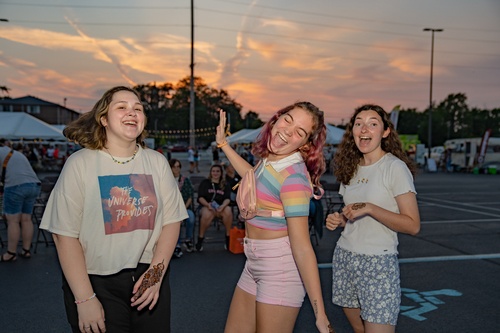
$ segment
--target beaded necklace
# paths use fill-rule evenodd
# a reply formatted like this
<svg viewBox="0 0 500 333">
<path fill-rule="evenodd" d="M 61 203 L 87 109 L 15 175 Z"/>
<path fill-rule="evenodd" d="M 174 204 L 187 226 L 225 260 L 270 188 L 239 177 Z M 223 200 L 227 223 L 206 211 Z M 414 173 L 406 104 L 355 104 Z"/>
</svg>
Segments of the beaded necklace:
<svg viewBox="0 0 500 333">
<path fill-rule="evenodd" d="M 109 151 L 107 147 L 106 150 L 114 162 L 118 164 L 126 164 L 134 160 L 138 150 L 137 147 L 138 147 L 136 144 L 136 149 L 135 149 L 133 154 L 131 158 L 125 161 L 120 161 L 114 158 Z"/>
</svg>

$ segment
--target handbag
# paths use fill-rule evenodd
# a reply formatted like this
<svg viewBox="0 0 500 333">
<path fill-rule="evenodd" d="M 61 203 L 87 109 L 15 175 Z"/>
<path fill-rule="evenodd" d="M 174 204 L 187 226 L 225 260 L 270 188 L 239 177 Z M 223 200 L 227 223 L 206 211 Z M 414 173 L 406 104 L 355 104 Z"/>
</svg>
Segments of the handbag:
<svg viewBox="0 0 500 333">
<path fill-rule="evenodd" d="M 235 226 L 230 230 L 229 241 L 229 250 L 230 252 L 235 254 L 239 254 L 244 252 L 244 244 L 243 246 L 245 235 L 245 229 L 240 229 Z"/>
<path fill-rule="evenodd" d="M 233 189 L 234 191 L 238 186 L 238 190 L 236 196 L 236 202 L 238 206 L 241 218 L 247 220 L 252 218 L 256 216 L 271 217 L 284 217 L 284 211 L 278 211 L 258 209 L 257 207 L 256 186 L 255 175 L 254 170 L 261 164 L 260 160 L 259 163 L 253 168 L 247 171 L 239 183 L 234 186 Z"/>
</svg>

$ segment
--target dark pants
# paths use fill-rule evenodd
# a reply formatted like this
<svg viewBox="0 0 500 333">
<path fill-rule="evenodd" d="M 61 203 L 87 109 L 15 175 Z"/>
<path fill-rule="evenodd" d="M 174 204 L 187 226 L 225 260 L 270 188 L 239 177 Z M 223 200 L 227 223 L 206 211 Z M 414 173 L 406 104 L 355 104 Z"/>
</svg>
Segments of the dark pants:
<svg viewBox="0 0 500 333">
<path fill-rule="evenodd" d="M 160 289 L 160 295 L 157 303 L 151 312 L 147 306 L 139 312 L 136 307 L 130 307 L 133 287 L 135 283 L 144 272 L 148 269 L 149 265 L 143 264 L 139 264 L 136 269 L 125 269 L 115 274 L 106 276 L 96 275 L 89 275 L 90 280 L 92 287 L 103 307 L 105 315 L 106 333 L 152 333 L 157 332 L 170 333 L 171 303 L 171 294 L 169 282 L 169 267 L 167 270 Z M 75 299 L 63 274 L 63 285 L 64 299 L 68 322 L 71 326 L 73 332 L 80 332 L 78 325 L 78 318 L 77 305 L 74 303 Z"/>
</svg>

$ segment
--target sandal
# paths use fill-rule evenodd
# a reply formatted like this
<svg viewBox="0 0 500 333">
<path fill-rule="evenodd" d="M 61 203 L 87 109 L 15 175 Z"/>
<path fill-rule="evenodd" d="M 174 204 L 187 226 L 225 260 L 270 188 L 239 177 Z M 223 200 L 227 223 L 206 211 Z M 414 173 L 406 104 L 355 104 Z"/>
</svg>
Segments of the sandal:
<svg viewBox="0 0 500 333">
<path fill-rule="evenodd" d="M 7 254 L 11 255 L 12 256 L 8 259 L 5 259 L 4 254 L 5 256 L 5 253 L 0 256 L 0 261 L 3 262 L 13 262 L 17 260 L 17 253 L 12 252 L 7 250 Z"/>
<path fill-rule="evenodd" d="M 22 253 L 19 254 L 22 258 L 29 259 L 31 258 L 31 254 L 30 249 L 26 250 L 27 249 L 22 248 Z"/>
</svg>

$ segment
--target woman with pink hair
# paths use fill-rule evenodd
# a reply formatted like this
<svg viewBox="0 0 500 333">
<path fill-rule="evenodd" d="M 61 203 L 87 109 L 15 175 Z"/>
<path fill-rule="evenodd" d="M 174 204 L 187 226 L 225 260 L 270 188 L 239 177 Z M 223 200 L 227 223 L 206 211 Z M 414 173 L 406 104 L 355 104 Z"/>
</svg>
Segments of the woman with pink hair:
<svg viewBox="0 0 500 333">
<path fill-rule="evenodd" d="M 251 152 L 262 161 L 254 168 L 227 144 L 225 137 L 226 115 L 222 110 L 216 136 L 217 147 L 221 148 L 239 175 L 245 175 L 247 171 L 254 172 L 256 181 L 257 216 L 245 220 L 246 234 L 244 241 L 244 249 L 247 260 L 243 271 L 234 293 L 226 323 L 225 332 L 292 332 L 306 293 L 313 307 L 316 318 L 316 326 L 319 332 L 331 332 L 332 330 L 325 312 L 316 258 L 310 241 L 308 223 L 310 199 L 316 193 L 322 193 L 319 179 L 325 169 L 325 164 L 322 151 L 326 136 L 323 112 L 309 102 L 297 102 L 278 111 L 263 128 Z"/>
</svg>

